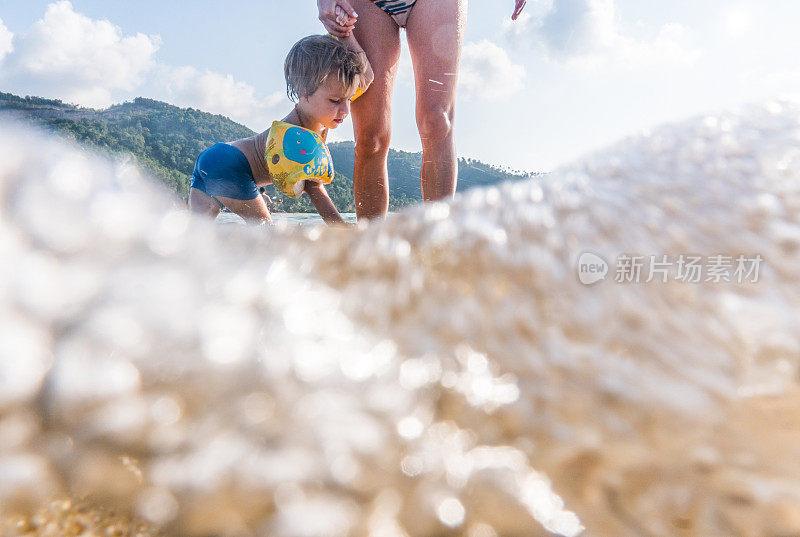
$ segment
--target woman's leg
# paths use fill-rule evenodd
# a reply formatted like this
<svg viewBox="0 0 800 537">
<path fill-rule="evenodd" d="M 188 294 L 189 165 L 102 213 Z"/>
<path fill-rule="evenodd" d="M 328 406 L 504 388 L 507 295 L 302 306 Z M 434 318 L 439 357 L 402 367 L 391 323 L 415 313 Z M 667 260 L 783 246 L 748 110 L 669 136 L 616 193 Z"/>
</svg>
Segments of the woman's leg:
<svg viewBox="0 0 800 537">
<path fill-rule="evenodd" d="M 222 208 L 219 205 L 211 196 L 200 190 L 194 187 L 190 188 L 189 201 L 189 206 L 192 213 L 199 214 L 212 218 L 216 218 Z"/>
<path fill-rule="evenodd" d="M 394 82 L 400 55 L 399 28 L 392 18 L 369 0 L 352 0 L 351 5 L 359 15 L 354 34 L 359 43 L 365 51 L 375 74 L 375 80 L 365 94 L 351 104 L 353 118 L 355 139 L 354 193 L 357 219 L 383 217 L 388 211 L 389 190 L 388 181 L 387 158 L 391 137 L 391 101 Z"/>
<path fill-rule="evenodd" d="M 453 126 L 458 69 L 466 20 L 466 0 L 418 0 L 409 17 L 407 25 L 407 38 L 414 68 L 416 89 L 416 116 L 423 149 L 423 163 L 421 173 L 421 186 L 424 201 L 430 201 L 450 197 L 455 193 L 457 177 L 457 164 Z"/>
<path fill-rule="evenodd" d="M 259 195 L 258 197 L 250 200 L 242 200 L 218 196 L 217 197 L 228 209 L 241 217 L 250 224 L 264 224 L 272 222 L 270 213 L 263 198 Z"/>
</svg>

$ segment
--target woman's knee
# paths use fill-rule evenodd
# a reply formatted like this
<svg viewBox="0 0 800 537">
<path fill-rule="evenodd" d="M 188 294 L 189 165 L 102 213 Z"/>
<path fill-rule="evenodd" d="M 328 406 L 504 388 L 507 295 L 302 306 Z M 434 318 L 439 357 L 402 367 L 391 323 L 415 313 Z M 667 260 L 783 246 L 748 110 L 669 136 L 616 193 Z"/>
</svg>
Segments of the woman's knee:
<svg viewBox="0 0 800 537">
<path fill-rule="evenodd" d="M 438 140 L 445 139 L 451 136 L 453 131 L 454 113 L 454 108 L 437 105 L 425 106 L 423 105 L 418 107 L 417 114 L 417 124 L 423 143 L 427 139 Z"/>
<path fill-rule="evenodd" d="M 387 125 L 376 125 L 366 128 L 358 129 L 356 133 L 356 151 L 361 155 L 371 156 L 372 155 L 383 155 L 388 154 L 391 141 L 391 127 Z"/>
</svg>

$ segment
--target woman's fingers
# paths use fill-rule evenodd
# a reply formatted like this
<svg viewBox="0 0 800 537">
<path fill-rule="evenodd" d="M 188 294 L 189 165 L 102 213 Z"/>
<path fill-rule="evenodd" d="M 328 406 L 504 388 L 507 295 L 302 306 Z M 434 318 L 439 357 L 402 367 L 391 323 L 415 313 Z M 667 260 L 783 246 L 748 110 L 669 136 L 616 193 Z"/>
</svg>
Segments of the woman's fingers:
<svg viewBox="0 0 800 537">
<path fill-rule="evenodd" d="M 337 5 L 335 8 L 336 22 L 341 25 L 345 24 L 349 21 L 349 17 L 341 6 Z"/>
<path fill-rule="evenodd" d="M 329 25 L 326 23 L 326 28 L 328 32 L 337 37 L 347 37 L 351 34 L 352 30 L 352 26 L 342 26 L 335 23 Z"/>
<path fill-rule="evenodd" d="M 354 24 L 341 24 L 337 22 L 335 18 L 332 19 L 321 15 L 320 19 L 323 24 L 328 32 L 338 37 L 348 37 L 354 28 Z"/>
<path fill-rule="evenodd" d="M 353 30 L 356 19 L 347 13 L 355 13 L 347 0 L 318 0 L 319 18 L 328 32 L 338 37 L 348 37 Z"/>
<path fill-rule="evenodd" d="M 348 11 L 341 5 L 337 4 L 334 10 L 336 24 L 337 23 L 340 27 L 343 27 L 346 32 L 352 31 L 357 20 L 357 15 L 353 16 L 349 15 Z M 342 32 L 342 28 L 338 29 Z"/>
<path fill-rule="evenodd" d="M 524 8 L 526 4 L 526 0 L 516 0 L 516 3 L 514 12 L 512 16 L 512 20 L 516 20 Z"/>
<path fill-rule="evenodd" d="M 345 11 L 349 18 L 353 19 L 357 19 L 358 15 L 352 7 L 347 0 L 337 0 L 336 3 L 337 6 L 342 8 Z"/>
</svg>

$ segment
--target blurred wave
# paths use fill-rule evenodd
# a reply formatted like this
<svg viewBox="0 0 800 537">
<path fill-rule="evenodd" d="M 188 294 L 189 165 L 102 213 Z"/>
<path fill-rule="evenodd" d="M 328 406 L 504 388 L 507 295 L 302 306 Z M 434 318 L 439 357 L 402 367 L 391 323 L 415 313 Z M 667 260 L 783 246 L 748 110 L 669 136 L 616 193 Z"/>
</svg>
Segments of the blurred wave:
<svg viewBox="0 0 800 537">
<path fill-rule="evenodd" d="M 799 388 L 800 108 L 791 102 L 777 102 L 655 129 L 536 181 L 468 192 L 451 202 L 420 206 L 352 230 L 283 224 L 271 229 L 221 226 L 191 219 L 130 165 L 105 160 L 15 125 L 0 125 L 0 526 L 9 535 L 42 535 L 73 508 L 53 498 L 72 498 L 134 516 L 171 535 L 381 536 L 688 535 L 794 535 L 800 533 Z M 576 261 L 587 250 L 608 262 L 622 255 L 760 255 L 763 259 L 758 282 L 715 282 L 580 283 Z M 83 535 L 109 535 L 102 516 L 79 523 Z"/>
</svg>

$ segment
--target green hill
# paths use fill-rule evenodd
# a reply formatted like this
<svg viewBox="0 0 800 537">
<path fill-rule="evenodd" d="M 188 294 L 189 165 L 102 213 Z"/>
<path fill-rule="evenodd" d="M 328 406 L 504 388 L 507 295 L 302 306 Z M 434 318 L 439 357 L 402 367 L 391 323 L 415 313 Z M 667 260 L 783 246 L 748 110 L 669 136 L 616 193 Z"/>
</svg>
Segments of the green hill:
<svg viewBox="0 0 800 537">
<path fill-rule="evenodd" d="M 229 141 L 253 135 L 253 131 L 220 115 L 214 115 L 191 108 L 185 109 L 151 99 L 139 98 L 102 110 L 83 108 L 57 100 L 17 96 L 0 92 L 0 114 L 17 118 L 57 132 L 78 141 L 112 153 L 132 155 L 140 166 L 149 171 L 182 197 L 187 197 L 191 173 L 197 155 L 212 144 L 221 141 Z M 388 159 L 390 183 L 390 205 L 392 209 L 421 201 L 419 181 L 421 154 L 391 150 Z M 329 143 L 337 178 L 326 188 L 340 211 L 353 211 L 352 179 L 354 156 L 354 142 Z M 459 159 L 459 192 L 473 187 L 495 184 L 502 181 L 525 179 L 526 175 L 504 170 L 470 159 Z M 269 186 L 268 192 L 276 203 L 275 210 L 286 212 L 315 212 L 307 196 L 295 200 L 277 193 Z"/>
</svg>

